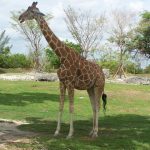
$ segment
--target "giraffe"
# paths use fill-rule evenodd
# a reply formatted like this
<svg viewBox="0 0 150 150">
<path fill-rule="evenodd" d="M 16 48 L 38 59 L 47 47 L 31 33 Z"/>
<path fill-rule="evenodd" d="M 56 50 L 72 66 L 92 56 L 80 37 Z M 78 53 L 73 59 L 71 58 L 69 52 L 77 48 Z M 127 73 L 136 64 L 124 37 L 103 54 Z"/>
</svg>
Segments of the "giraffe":
<svg viewBox="0 0 150 150">
<path fill-rule="evenodd" d="M 60 84 L 60 97 L 58 118 L 56 130 L 54 134 L 54 136 L 58 136 L 60 132 L 61 126 L 61 120 L 64 106 L 64 102 L 66 93 L 66 89 L 68 92 L 69 101 L 70 123 L 70 127 L 69 132 L 67 138 L 71 138 L 73 136 L 74 130 L 73 124 L 74 104 L 74 93 L 75 89 L 82 90 L 87 90 L 87 92 L 89 96 L 92 108 L 93 114 L 93 126 L 91 131 L 90 134 L 93 138 L 98 136 L 98 122 L 100 106 L 100 99 L 102 95 L 103 105 L 104 109 L 105 108 L 106 102 L 106 94 L 104 94 L 105 77 L 101 67 L 98 65 L 85 59 L 72 49 L 68 47 L 52 32 L 44 18 L 44 14 L 40 12 L 38 8 L 36 7 L 37 3 L 38 2 L 33 2 L 31 6 L 24 12 L 20 15 L 19 19 L 20 23 L 22 23 L 27 20 L 30 20 L 35 19 L 40 27 L 43 34 L 49 45 L 54 51 L 59 58 L 61 63 L 60 67 L 57 72 L 59 78 Z"/>
</svg>

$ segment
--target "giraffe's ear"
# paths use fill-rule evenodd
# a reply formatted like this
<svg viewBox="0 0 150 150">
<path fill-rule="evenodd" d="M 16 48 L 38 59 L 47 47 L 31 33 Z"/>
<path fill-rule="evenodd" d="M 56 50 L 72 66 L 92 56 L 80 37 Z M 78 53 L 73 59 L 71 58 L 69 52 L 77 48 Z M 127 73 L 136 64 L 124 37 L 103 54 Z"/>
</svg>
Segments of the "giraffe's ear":
<svg viewBox="0 0 150 150">
<path fill-rule="evenodd" d="M 31 10 L 38 15 L 42 16 L 46 16 L 41 12 L 38 10 L 40 9 L 33 9 L 35 10 Z"/>
<path fill-rule="evenodd" d="M 40 12 L 38 12 L 38 15 L 44 16 L 46 15 Z"/>
<path fill-rule="evenodd" d="M 35 6 L 39 3 L 37 2 L 33 2 L 32 5 L 32 7 L 37 7 Z"/>
</svg>

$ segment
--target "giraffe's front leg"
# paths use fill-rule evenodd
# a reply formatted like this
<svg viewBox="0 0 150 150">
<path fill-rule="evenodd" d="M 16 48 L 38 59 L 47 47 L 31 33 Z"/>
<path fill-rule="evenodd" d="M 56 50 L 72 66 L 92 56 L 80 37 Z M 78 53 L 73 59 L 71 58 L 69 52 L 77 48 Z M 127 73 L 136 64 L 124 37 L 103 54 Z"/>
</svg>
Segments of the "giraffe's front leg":
<svg viewBox="0 0 150 150">
<path fill-rule="evenodd" d="M 68 86 L 68 88 L 66 89 L 68 89 L 69 103 L 70 118 L 70 127 L 69 132 L 67 138 L 68 139 L 72 137 L 73 135 L 74 130 L 73 125 L 73 120 L 74 106 L 74 87 L 70 86 Z"/>
<path fill-rule="evenodd" d="M 65 98 L 66 89 L 65 85 L 61 82 L 60 83 L 60 99 L 59 108 L 58 119 L 57 126 L 54 136 L 60 135 L 59 134 L 61 126 L 61 122 L 62 114 L 64 106 L 64 102 Z"/>
</svg>

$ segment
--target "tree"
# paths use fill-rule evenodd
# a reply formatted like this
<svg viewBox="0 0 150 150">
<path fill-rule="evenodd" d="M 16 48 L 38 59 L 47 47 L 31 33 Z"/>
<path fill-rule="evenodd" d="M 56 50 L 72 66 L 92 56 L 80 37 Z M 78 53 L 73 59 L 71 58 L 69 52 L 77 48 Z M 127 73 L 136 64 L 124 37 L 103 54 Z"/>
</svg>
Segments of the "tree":
<svg viewBox="0 0 150 150">
<path fill-rule="evenodd" d="M 52 66 L 54 70 L 55 69 L 59 67 L 60 65 L 60 61 L 58 57 L 53 50 L 49 47 L 48 46 L 45 50 L 46 54 L 46 58 L 48 62 L 46 65 L 46 68 L 50 69 Z"/>
<path fill-rule="evenodd" d="M 72 43 L 74 42 L 70 42 L 67 40 L 65 41 L 64 41 L 67 46 L 73 49 L 80 54 L 82 53 L 82 50 L 80 45 L 78 44 Z"/>
<path fill-rule="evenodd" d="M 72 7 L 68 7 L 68 8 L 64 10 L 65 14 L 66 14 L 65 21 L 67 25 L 68 29 L 72 36 L 75 40 L 80 46 L 82 50 L 81 55 L 87 58 L 87 57 L 89 53 L 90 52 L 95 50 L 98 49 L 101 40 L 103 36 L 103 31 L 104 27 L 105 19 L 104 15 L 96 16 L 98 15 L 92 15 L 91 11 L 85 12 L 80 11 L 82 10 L 77 10 L 75 11 Z"/>
<path fill-rule="evenodd" d="M 124 61 L 123 63 L 123 58 L 129 50 L 129 49 L 128 45 L 131 40 L 133 35 L 132 35 L 135 22 L 134 23 L 135 14 L 123 10 L 119 10 L 115 9 L 117 10 L 112 11 L 112 15 L 111 16 L 113 20 L 111 21 L 110 26 L 110 33 L 109 31 L 110 36 L 108 40 L 111 43 L 116 47 L 119 52 L 119 63 L 118 68 L 114 76 L 115 77 L 118 73 L 119 75 L 120 79 L 121 78 L 123 74 L 125 77 L 124 68 L 123 70 Z"/>
<path fill-rule="evenodd" d="M 55 68 L 58 68 L 60 65 L 60 60 L 59 59 L 53 50 L 49 47 L 48 47 L 45 49 L 47 61 L 50 62 L 51 67 Z M 81 48 L 79 44 L 76 44 L 72 42 L 69 42 L 67 39 L 64 43 L 69 47 L 75 50 L 76 52 L 81 53 Z M 50 67 L 49 66 L 45 66 L 49 69 Z"/>
<path fill-rule="evenodd" d="M 12 20 L 11 24 L 13 28 L 14 29 L 21 34 L 29 46 L 29 49 L 34 51 L 32 51 L 33 57 L 33 62 L 35 62 L 34 67 L 37 70 L 41 69 L 40 68 L 40 64 L 41 66 L 40 62 L 41 50 L 43 47 L 42 42 L 42 38 L 43 36 L 41 31 L 37 23 L 35 22 L 37 21 L 29 21 L 29 20 L 25 22 L 22 25 L 19 21 L 18 18 L 21 13 L 22 12 L 23 12 L 23 10 L 18 12 L 11 12 L 11 20 Z M 47 15 L 47 21 L 51 19 L 52 17 L 51 15 Z"/>
<path fill-rule="evenodd" d="M 149 11 L 145 11 L 145 12 L 141 14 L 141 18 L 137 27 L 135 30 L 136 34 L 135 32 L 135 36 L 132 40 L 132 41 L 131 45 L 132 49 L 136 49 L 137 50 L 141 53 L 145 55 L 146 57 L 150 58 L 150 13 Z"/>
<path fill-rule="evenodd" d="M 10 40 L 10 38 L 6 35 L 4 34 L 6 33 L 5 30 L 0 34 L 0 54 L 8 54 L 10 50 L 10 47 L 12 46 L 8 46 L 8 44 Z"/>
<path fill-rule="evenodd" d="M 149 65 L 144 69 L 144 73 L 146 73 L 150 74 L 150 65 Z"/>
<path fill-rule="evenodd" d="M 8 57 L 7 62 L 7 68 L 30 68 L 31 67 L 31 63 L 29 59 L 27 58 L 28 57 L 23 54 L 17 54 L 19 53 L 15 54 L 12 54 Z"/>
<path fill-rule="evenodd" d="M 7 59 L 10 53 L 10 50 L 11 46 L 9 46 L 9 42 L 10 40 L 9 36 L 5 35 L 6 32 L 4 30 L 0 35 L 0 67 L 3 68 L 7 67 Z"/>
</svg>

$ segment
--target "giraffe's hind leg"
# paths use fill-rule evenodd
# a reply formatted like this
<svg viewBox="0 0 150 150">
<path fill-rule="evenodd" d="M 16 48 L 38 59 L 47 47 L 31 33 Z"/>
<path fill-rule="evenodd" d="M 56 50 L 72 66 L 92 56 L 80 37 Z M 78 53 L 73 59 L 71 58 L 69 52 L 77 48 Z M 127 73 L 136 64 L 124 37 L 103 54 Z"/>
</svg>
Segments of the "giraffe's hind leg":
<svg viewBox="0 0 150 150">
<path fill-rule="evenodd" d="M 100 100 L 102 93 L 103 89 L 100 88 L 102 87 L 94 87 L 92 88 L 88 90 L 87 90 L 89 95 L 92 107 L 93 113 L 93 128 L 91 132 L 90 133 L 90 134 L 93 138 L 98 136 L 98 120 L 99 116 L 100 104 Z"/>
<path fill-rule="evenodd" d="M 92 108 L 93 114 L 93 125 L 92 129 L 89 134 L 91 136 L 93 134 L 95 125 L 95 116 L 94 118 L 95 114 L 95 109 L 94 104 L 95 106 L 94 102 L 95 104 L 95 99 L 94 88 L 93 87 L 87 90 L 90 100 Z"/>
<path fill-rule="evenodd" d="M 94 106 L 95 114 L 94 118 L 95 116 L 95 123 L 94 126 L 95 124 L 93 135 L 92 133 L 92 137 L 97 137 L 98 136 L 98 132 L 99 126 L 98 125 L 99 117 L 100 103 L 100 99 L 102 95 L 103 89 L 102 87 L 95 87 L 94 89 L 95 97 L 95 101 Z"/>
</svg>

